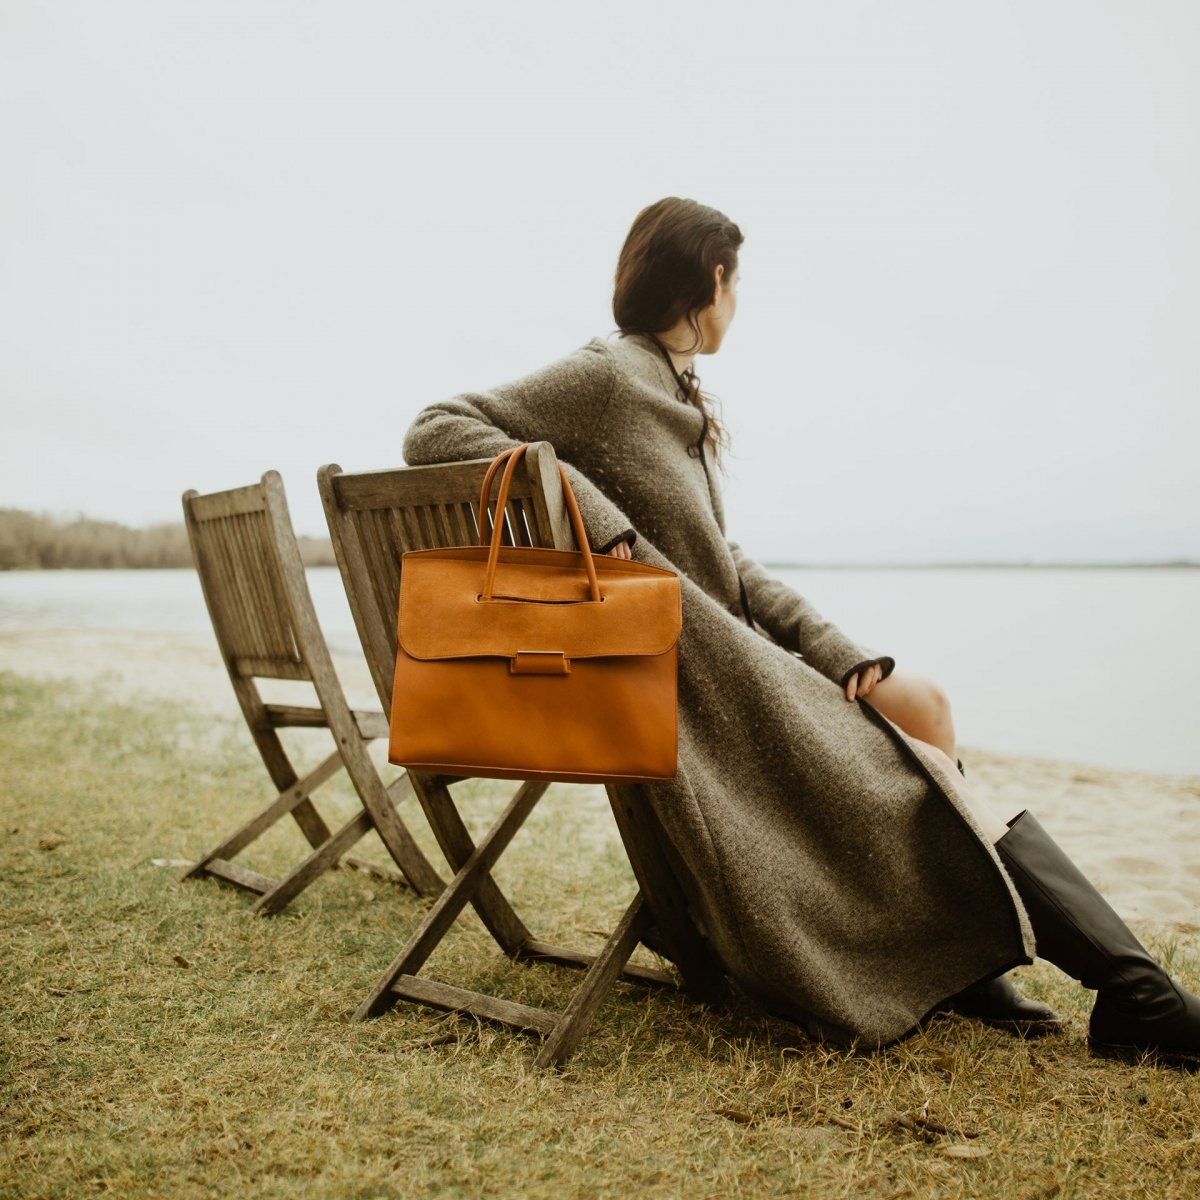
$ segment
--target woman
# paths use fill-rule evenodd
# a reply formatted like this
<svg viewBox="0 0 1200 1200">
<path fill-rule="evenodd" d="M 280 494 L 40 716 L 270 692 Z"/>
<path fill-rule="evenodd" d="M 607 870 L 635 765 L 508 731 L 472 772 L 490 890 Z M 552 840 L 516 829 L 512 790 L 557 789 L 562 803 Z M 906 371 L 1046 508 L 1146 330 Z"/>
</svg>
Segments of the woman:
<svg viewBox="0 0 1200 1200">
<path fill-rule="evenodd" d="M 515 383 L 432 406 L 417 417 L 404 444 L 409 463 L 490 457 L 521 441 L 549 440 L 567 467 L 596 550 L 676 569 L 681 575 L 684 615 L 679 678 L 679 770 L 675 780 L 638 789 L 664 828 L 693 913 L 730 974 L 771 1009 L 794 1018 L 817 1037 L 878 1046 L 909 1033 L 928 1012 L 949 1006 L 1019 1028 L 1044 1031 L 1056 1023 L 1051 1011 L 1028 1003 L 1001 977 L 1035 950 L 1098 993 L 1088 1039 L 1097 1053 L 1200 1064 L 1200 1001 L 1175 986 L 1027 812 L 1006 825 L 973 797 L 956 767 L 949 709 L 938 690 L 857 646 L 726 538 L 721 499 L 710 469 L 725 439 L 693 372 L 694 355 L 716 353 L 736 312 L 740 231 L 721 212 L 671 197 L 648 207 L 635 219 L 618 261 L 613 306 L 620 338 L 593 341 L 565 359 Z"/>
</svg>

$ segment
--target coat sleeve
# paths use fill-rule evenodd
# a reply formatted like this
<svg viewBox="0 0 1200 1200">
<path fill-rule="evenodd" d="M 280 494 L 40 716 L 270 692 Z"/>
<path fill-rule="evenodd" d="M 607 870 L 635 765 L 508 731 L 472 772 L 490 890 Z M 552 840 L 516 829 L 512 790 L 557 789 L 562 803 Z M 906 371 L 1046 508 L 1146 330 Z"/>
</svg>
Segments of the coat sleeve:
<svg viewBox="0 0 1200 1200">
<path fill-rule="evenodd" d="M 431 406 L 419 413 L 405 436 L 404 455 L 410 466 L 491 457 L 520 443 L 543 440 L 550 442 L 565 467 L 595 551 L 605 552 L 620 540 L 634 541 L 630 519 L 571 463 L 584 453 L 612 395 L 614 368 L 602 344 L 593 344 L 529 376 L 485 392 L 465 394 Z"/>
<path fill-rule="evenodd" d="M 786 648 L 798 653 L 821 674 L 844 687 L 850 676 L 868 665 L 877 663 L 883 667 L 883 677 L 890 675 L 895 665 L 893 657 L 873 655 L 847 638 L 838 628 L 828 621 L 799 593 L 771 575 L 758 563 L 745 554 L 737 544 L 729 543 L 755 621 L 776 641 Z"/>
</svg>

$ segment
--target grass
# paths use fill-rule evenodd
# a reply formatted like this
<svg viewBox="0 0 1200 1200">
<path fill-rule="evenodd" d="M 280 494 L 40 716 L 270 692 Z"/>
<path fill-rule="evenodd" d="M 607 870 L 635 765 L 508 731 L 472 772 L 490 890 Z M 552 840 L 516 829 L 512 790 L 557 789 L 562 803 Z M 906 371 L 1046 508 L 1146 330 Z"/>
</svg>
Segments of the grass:
<svg viewBox="0 0 1200 1200">
<path fill-rule="evenodd" d="M 529 1075 L 530 1038 L 407 1005 L 361 1025 L 348 1016 L 423 911 L 412 893 L 352 870 L 328 874 L 276 919 L 248 919 L 248 897 L 211 880 L 180 884 L 178 859 L 191 859 L 266 800 L 266 778 L 241 727 L 171 708 L 117 706 L 95 693 L 0 676 L 0 958 L 4 987 L 0 1032 L 0 1196 L 527 1197 L 1113 1197 L 1194 1197 L 1200 1193 L 1200 1076 L 1090 1059 L 1083 1044 L 1087 996 L 1044 965 L 1022 972 L 1024 986 L 1070 1015 L 1066 1035 L 1029 1043 L 950 1017 L 884 1053 L 853 1055 L 818 1046 L 744 1002 L 708 1010 L 675 995 L 621 988 L 606 1002 L 581 1049 L 562 1074 Z M 630 877 L 601 795 L 591 791 L 552 795 L 514 844 L 502 877 L 539 935 L 597 947 L 631 893 Z M 509 965 L 471 918 L 430 964 L 442 977 L 530 1003 L 564 1003 L 579 976 L 562 968 Z M 1142 931 L 1194 989 L 1197 941 L 1168 942 Z M 295 860 L 299 840 L 288 830 L 270 838 L 251 864 L 269 871 Z M 469 808 L 481 824 L 495 811 L 503 786 L 476 785 Z M 333 806 L 350 811 L 344 789 Z"/>
</svg>

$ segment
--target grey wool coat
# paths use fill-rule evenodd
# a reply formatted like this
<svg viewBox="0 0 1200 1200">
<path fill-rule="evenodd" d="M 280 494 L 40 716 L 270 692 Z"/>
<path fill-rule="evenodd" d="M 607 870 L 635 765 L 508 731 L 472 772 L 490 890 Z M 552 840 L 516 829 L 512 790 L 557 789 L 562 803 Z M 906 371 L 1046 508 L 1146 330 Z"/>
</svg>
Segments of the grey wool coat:
<svg viewBox="0 0 1200 1200">
<path fill-rule="evenodd" d="M 674 780 L 639 786 L 673 844 L 675 866 L 699 923 L 733 979 L 770 1009 L 828 1040 L 879 1046 L 906 1034 L 938 1003 L 968 986 L 1031 959 L 1033 947 L 1027 919 L 998 859 L 960 801 L 953 778 L 866 705 L 847 702 L 840 684 L 853 668 L 874 659 L 726 539 L 722 505 L 703 450 L 704 417 L 678 395 L 677 380 L 651 340 L 635 335 L 592 342 L 539 372 L 487 392 L 467 394 L 423 410 L 408 431 L 403 453 L 412 464 L 490 457 L 521 441 L 548 440 L 566 465 L 595 549 L 635 530 L 634 558 L 680 572 L 684 600 L 679 675 L 679 770 Z"/>
</svg>

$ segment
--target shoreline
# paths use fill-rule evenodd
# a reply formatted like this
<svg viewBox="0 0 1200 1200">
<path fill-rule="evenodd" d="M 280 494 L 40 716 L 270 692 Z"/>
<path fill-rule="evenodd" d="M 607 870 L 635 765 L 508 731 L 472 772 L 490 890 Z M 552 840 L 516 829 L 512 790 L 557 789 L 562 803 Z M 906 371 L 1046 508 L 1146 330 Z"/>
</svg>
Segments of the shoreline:
<svg viewBox="0 0 1200 1200">
<path fill-rule="evenodd" d="M 969 782 L 978 794 L 1002 812 L 1031 808 L 1124 917 L 1162 933 L 1200 934 L 1200 775 L 1176 775 L 1096 766 L 1053 759 L 1010 755 L 969 748 L 962 750 Z M 241 717 L 211 633 L 188 634 L 144 631 L 26 629 L 0 632 L 0 670 L 39 680 L 67 680 L 97 689 L 98 695 L 115 703 L 175 702 L 187 705 L 196 715 L 241 725 Z M 362 655 L 332 653 L 351 708 L 378 709 L 378 699 Z M 268 680 L 263 690 L 269 701 L 311 703 L 312 692 L 305 684 Z M 608 822 L 607 806 L 600 807 L 600 818 Z M 597 836 L 617 836 L 598 827 Z"/>
<path fill-rule="evenodd" d="M 955 570 L 1086 571 L 1200 570 L 1200 560 L 1185 558 L 1148 560 L 1078 561 L 987 560 L 894 562 L 888 561 L 818 562 L 764 559 L 761 564 L 768 569 L 807 571 L 951 571 Z M 107 573 L 122 572 L 190 571 L 195 568 L 190 559 L 169 563 L 128 563 L 99 566 L 84 563 L 53 565 L 0 565 L 0 574 L 37 574 L 69 572 Z M 306 568 L 337 568 L 330 548 L 329 553 L 320 555 L 319 560 L 305 561 Z M 317 542 L 316 536 L 299 535 L 304 542 Z"/>
</svg>

